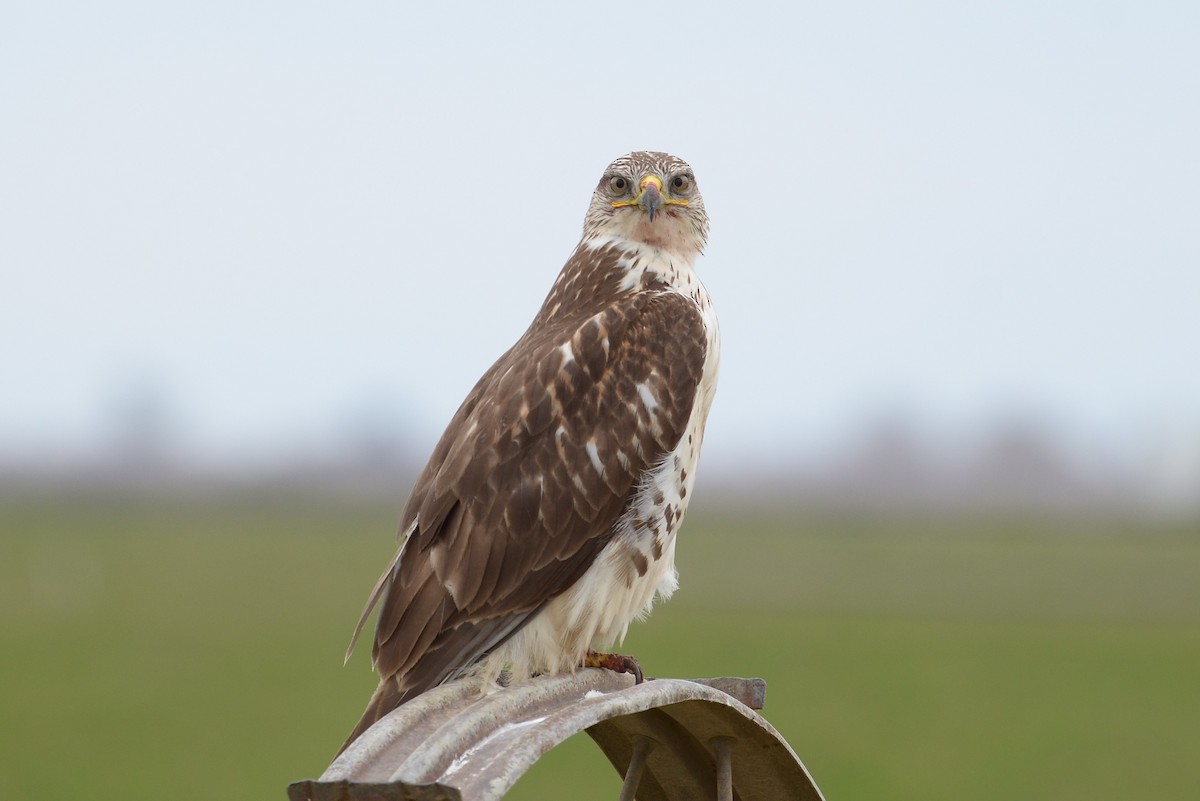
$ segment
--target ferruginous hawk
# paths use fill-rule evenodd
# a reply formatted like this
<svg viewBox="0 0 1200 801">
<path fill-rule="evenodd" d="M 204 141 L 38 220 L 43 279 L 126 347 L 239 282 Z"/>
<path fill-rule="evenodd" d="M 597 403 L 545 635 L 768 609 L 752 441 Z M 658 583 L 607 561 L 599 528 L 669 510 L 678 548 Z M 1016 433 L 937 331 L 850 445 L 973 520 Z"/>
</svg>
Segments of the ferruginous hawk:
<svg viewBox="0 0 1200 801">
<path fill-rule="evenodd" d="M 377 602 L 380 606 L 372 658 L 382 680 L 347 744 L 399 704 L 449 679 L 474 674 L 488 688 L 503 675 L 515 681 L 590 665 L 641 673 L 633 659 L 594 652 L 623 638 L 631 621 L 648 613 L 657 596 L 669 597 L 678 585 L 674 562 L 676 536 L 692 493 L 707 414 L 716 388 L 719 357 L 718 325 L 709 295 L 695 274 L 694 262 L 707 243 L 708 219 L 691 167 L 666 153 L 635 152 L 615 160 L 603 173 L 586 214 L 583 235 L 527 331 L 478 381 L 451 421 L 415 485 L 402 516 L 399 550 L 372 591 L 354 637 Z"/>
</svg>

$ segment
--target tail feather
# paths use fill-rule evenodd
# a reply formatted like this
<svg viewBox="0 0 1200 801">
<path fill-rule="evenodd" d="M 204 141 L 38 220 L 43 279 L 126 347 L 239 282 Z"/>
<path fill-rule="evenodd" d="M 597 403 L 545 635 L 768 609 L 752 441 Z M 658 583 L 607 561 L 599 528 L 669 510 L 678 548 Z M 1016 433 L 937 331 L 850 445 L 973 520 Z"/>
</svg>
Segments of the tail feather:
<svg viewBox="0 0 1200 801">
<path fill-rule="evenodd" d="M 443 630 L 431 646 L 423 649 L 421 658 L 407 671 L 385 676 L 375 690 L 360 720 L 339 750 L 339 754 L 375 723 L 403 703 L 449 680 L 467 673 L 472 666 L 523 627 L 541 607 L 528 612 L 474 623 L 467 623 L 452 629 Z"/>
<path fill-rule="evenodd" d="M 345 751 L 355 740 L 375 723 L 403 703 L 418 694 L 413 688 L 402 690 L 396 677 L 391 677 L 381 681 L 372 696 L 361 718 L 349 736 L 337 751 L 338 755 Z"/>
</svg>

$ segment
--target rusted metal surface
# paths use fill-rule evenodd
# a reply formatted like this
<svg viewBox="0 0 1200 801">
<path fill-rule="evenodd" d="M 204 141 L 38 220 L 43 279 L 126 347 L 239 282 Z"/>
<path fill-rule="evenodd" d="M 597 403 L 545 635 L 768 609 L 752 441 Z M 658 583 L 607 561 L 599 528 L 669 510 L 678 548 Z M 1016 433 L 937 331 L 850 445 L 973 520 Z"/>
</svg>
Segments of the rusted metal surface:
<svg viewBox="0 0 1200 801">
<path fill-rule="evenodd" d="M 720 677 L 718 678 L 696 679 L 689 680 L 717 689 L 734 698 L 752 710 L 760 710 L 764 708 L 766 691 L 766 681 L 760 678 Z"/>
<path fill-rule="evenodd" d="M 412 786 L 400 783 L 358 783 L 346 781 L 336 782 L 303 781 L 289 785 L 288 792 L 290 801 L 464 801 L 458 789 L 435 785 Z"/>
<path fill-rule="evenodd" d="M 587 668 L 573 675 L 542 678 L 482 696 L 473 682 L 452 682 L 408 702 L 377 722 L 333 762 L 319 780 L 294 784 L 288 791 L 293 801 L 333 801 L 375 799 L 382 801 L 497 801 L 547 751 L 578 732 L 586 731 L 626 781 L 620 798 L 644 801 L 690 801 L 697 799 L 756 801 L 823 801 L 820 792 L 796 754 L 768 722 L 749 707 L 762 705 L 766 685 L 760 679 L 650 680 L 636 686 L 631 675 Z M 397 795 L 360 795 L 359 790 L 394 787 Z M 403 795 L 421 789 L 435 795 Z"/>
</svg>

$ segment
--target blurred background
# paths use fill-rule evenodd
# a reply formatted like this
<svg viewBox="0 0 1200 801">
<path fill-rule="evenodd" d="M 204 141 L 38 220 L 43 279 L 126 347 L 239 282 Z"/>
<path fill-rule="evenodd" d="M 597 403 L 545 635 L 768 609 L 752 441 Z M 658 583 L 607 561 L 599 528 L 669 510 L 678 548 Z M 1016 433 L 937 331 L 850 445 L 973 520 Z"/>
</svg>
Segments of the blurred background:
<svg viewBox="0 0 1200 801">
<path fill-rule="evenodd" d="M 714 224 L 700 270 L 721 315 L 724 359 L 696 496 L 678 551 L 682 590 L 626 641 L 653 675 L 763 675 L 770 687 L 765 714 L 790 741 L 829 798 L 1057 798 L 1190 797 L 1200 778 L 1188 762 L 1200 747 L 1200 313 L 1200 6 L 1178 2 L 790 6 L 748 3 L 426 5 L 218 3 L 48 2 L 0 9 L 0 785 L 1 797 L 282 797 L 288 781 L 318 776 L 360 712 L 375 682 L 361 653 L 344 669 L 339 657 L 367 592 L 394 549 L 394 531 L 408 487 L 459 402 L 487 366 L 525 329 L 578 236 L 590 192 L 607 162 L 632 149 L 669 150 L 693 164 Z M 572 741 L 548 755 L 513 797 L 615 798 L 620 783 L 588 741 Z"/>
</svg>

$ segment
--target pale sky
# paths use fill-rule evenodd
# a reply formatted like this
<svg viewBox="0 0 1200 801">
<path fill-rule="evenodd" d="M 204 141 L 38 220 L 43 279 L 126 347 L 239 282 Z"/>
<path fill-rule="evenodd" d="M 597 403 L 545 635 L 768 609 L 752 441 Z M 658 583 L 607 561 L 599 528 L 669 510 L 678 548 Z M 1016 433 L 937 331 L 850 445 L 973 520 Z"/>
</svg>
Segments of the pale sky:
<svg viewBox="0 0 1200 801">
<path fill-rule="evenodd" d="M 814 449 L 866 418 L 897 411 L 955 427 L 1015 414 L 1044 418 L 1082 438 L 1116 443 L 1200 428 L 1200 10 L 1196 2 L 838 3 L 823 7 L 755 3 L 327 4 L 224 2 L 113 3 L 7 3 L 0 16 L 0 450 L 67 449 L 103 439 L 115 407 L 139 385 L 166 400 L 173 432 L 186 446 L 211 453 L 321 439 L 358 414 L 387 418 L 432 442 L 478 375 L 524 330 L 578 237 L 590 192 L 610 159 L 634 149 L 669 150 L 693 164 L 712 219 L 711 247 L 698 266 L 722 319 L 722 376 L 706 449 L 717 458 L 787 457 Z"/>
</svg>

